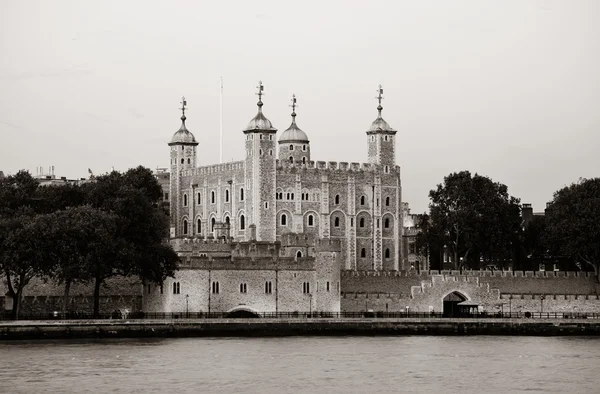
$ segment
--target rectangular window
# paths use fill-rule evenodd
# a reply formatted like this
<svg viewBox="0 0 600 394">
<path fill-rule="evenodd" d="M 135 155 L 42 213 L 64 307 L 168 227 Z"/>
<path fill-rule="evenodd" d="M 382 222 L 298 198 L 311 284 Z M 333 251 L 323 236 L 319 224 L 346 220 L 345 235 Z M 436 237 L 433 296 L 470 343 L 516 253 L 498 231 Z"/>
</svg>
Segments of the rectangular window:
<svg viewBox="0 0 600 394">
<path fill-rule="evenodd" d="M 169 193 L 164 193 L 164 200 L 167 201 L 169 200 Z"/>
<path fill-rule="evenodd" d="M 219 282 L 212 282 L 212 293 L 215 294 L 219 294 Z"/>
<path fill-rule="evenodd" d="M 330 290 L 330 283 L 328 280 L 326 283 L 326 291 L 329 292 Z"/>
</svg>

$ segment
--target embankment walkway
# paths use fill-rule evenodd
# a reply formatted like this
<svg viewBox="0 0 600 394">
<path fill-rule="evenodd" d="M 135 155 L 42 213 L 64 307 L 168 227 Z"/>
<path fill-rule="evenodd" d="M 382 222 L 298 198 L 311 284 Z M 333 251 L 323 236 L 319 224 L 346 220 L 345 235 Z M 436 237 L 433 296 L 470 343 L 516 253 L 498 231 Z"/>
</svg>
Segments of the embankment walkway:
<svg viewBox="0 0 600 394">
<path fill-rule="evenodd" d="M 161 337 L 207 337 L 230 336 L 246 337 L 332 335 L 520 335 L 554 336 L 585 335 L 600 336 L 600 319 L 567 319 L 451 318 L 335 318 L 281 319 L 256 318 L 254 319 L 185 319 L 151 320 L 87 320 L 33 321 L 5 321 L 0 323 L 0 341 L 11 340 L 95 338 L 138 338 Z"/>
</svg>

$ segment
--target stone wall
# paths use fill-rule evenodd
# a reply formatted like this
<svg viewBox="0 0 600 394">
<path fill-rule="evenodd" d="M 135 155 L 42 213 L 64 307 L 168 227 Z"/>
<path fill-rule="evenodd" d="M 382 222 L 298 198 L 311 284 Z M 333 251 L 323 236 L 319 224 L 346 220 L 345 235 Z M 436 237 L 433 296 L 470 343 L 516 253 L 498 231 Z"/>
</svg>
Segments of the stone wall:
<svg viewBox="0 0 600 394">
<path fill-rule="evenodd" d="M 479 277 L 482 283 L 488 283 L 490 287 L 498 289 L 501 293 L 528 294 L 600 294 L 600 287 L 592 273 L 580 272 L 508 271 L 482 271 L 441 271 L 441 275 L 456 277 L 462 276 L 471 277 Z M 342 271 L 342 291 L 351 293 L 355 292 L 374 293 L 410 293 L 410 287 L 418 285 L 424 280 L 431 280 L 432 276 L 440 275 L 438 271 L 385 272 L 372 272 L 366 271 L 360 272 Z"/>
</svg>

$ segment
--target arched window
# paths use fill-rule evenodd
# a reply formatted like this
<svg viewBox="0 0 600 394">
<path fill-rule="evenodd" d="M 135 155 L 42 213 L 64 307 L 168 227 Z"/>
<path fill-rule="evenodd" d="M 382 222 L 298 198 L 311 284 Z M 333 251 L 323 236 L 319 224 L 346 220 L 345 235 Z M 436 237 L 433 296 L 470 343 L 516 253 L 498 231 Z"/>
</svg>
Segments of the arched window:
<svg viewBox="0 0 600 394">
<path fill-rule="evenodd" d="M 390 250 L 391 249 L 387 248 L 385 250 L 385 258 L 390 258 Z"/>
<path fill-rule="evenodd" d="M 211 220 L 211 232 L 214 232 L 214 229 L 216 221 L 214 217 Z"/>
<path fill-rule="evenodd" d="M 281 224 L 282 226 L 286 226 L 287 224 L 287 216 L 286 214 L 282 214 L 281 217 Z"/>
<path fill-rule="evenodd" d="M 362 248 L 360 254 L 361 258 L 365 258 L 366 256 L 366 249 L 364 248 Z"/>
<path fill-rule="evenodd" d="M 296 256 L 297 258 L 301 258 L 302 257 L 302 253 L 301 251 L 297 251 Z"/>
<path fill-rule="evenodd" d="M 289 159 L 290 163 L 293 163 L 294 161 L 292 156 L 290 156 Z"/>
<path fill-rule="evenodd" d="M 201 220 L 199 217 L 197 220 L 197 234 L 200 234 L 201 232 Z"/>
<path fill-rule="evenodd" d="M 291 193 L 291 200 L 294 200 L 294 193 Z"/>
<path fill-rule="evenodd" d="M 365 205 L 365 196 L 361 196 L 360 201 L 360 205 Z"/>
<path fill-rule="evenodd" d="M 215 281 L 216 282 L 212 282 L 212 293 L 214 294 L 218 294 L 220 289 L 219 288 L 219 282 Z"/>
<path fill-rule="evenodd" d="M 365 224 L 364 218 L 360 218 L 359 225 L 359 227 L 363 228 Z"/>
<path fill-rule="evenodd" d="M 229 216 L 226 216 L 225 221 L 225 222 L 228 226 L 230 224 L 230 220 Z"/>
<path fill-rule="evenodd" d="M 339 227 L 340 225 L 340 221 L 339 217 L 335 217 L 334 222 L 334 227 Z"/>
<path fill-rule="evenodd" d="M 215 195 L 215 191 L 211 191 L 211 203 L 214 204 L 216 199 Z"/>
<path fill-rule="evenodd" d="M 303 151 L 306 151 L 307 149 L 306 145 L 303 145 Z"/>
<path fill-rule="evenodd" d="M 186 235 L 188 234 L 188 221 L 184 219 L 183 222 L 183 234 Z"/>
<path fill-rule="evenodd" d="M 229 190 L 225 190 L 225 202 L 229 202 Z"/>
<path fill-rule="evenodd" d="M 187 194 L 184 194 L 183 197 L 183 206 L 186 207 L 187 207 L 188 203 L 188 198 Z"/>
<path fill-rule="evenodd" d="M 302 163 L 305 164 L 306 164 L 306 157 L 302 157 Z"/>
<path fill-rule="evenodd" d="M 244 188 L 240 188 L 240 201 L 244 201 Z"/>
<path fill-rule="evenodd" d="M 340 203 L 340 197 L 341 196 L 337 195 L 335 197 L 335 203 L 336 205 Z"/>
<path fill-rule="evenodd" d="M 201 203 L 201 193 L 197 193 L 197 204 L 200 205 Z"/>
<path fill-rule="evenodd" d="M 240 217 L 240 230 L 245 230 L 245 217 L 246 216 L 242 215 Z"/>
<path fill-rule="evenodd" d="M 265 293 L 267 294 L 271 294 L 272 292 L 272 282 L 270 281 L 266 281 L 265 284 Z"/>
<path fill-rule="evenodd" d="M 308 215 L 308 226 L 314 226 L 314 218 L 312 214 L 310 215 Z"/>
<path fill-rule="evenodd" d="M 386 197 L 385 204 L 387 206 L 391 205 L 390 204 L 390 197 Z"/>
<path fill-rule="evenodd" d="M 292 151 L 294 150 L 294 146 L 291 144 L 290 143 L 289 150 Z"/>
<path fill-rule="evenodd" d="M 385 228 L 389 228 L 389 224 L 390 224 L 389 218 L 386 218 L 384 222 L 384 226 Z"/>
</svg>

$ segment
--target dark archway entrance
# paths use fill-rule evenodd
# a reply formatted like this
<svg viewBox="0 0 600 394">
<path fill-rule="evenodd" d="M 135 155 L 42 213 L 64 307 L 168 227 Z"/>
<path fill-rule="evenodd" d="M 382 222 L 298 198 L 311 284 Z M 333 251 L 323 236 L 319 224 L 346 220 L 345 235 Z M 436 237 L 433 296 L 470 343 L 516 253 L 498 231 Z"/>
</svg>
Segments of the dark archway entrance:
<svg viewBox="0 0 600 394">
<path fill-rule="evenodd" d="M 259 318 L 260 316 L 255 312 L 251 310 L 244 308 L 237 308 L 228 312 L 225 316 L 225 317 L 230 318 Z"/>
<path fill-rule="evenodd" d="M 458 304 L 467 300 L 465 296 L 458 292 L 454 292 L 447 295 L 443 300 L 443 317 L 456 317 L 460 315 L 460 309 Z"/>
</svg>

